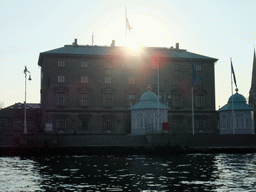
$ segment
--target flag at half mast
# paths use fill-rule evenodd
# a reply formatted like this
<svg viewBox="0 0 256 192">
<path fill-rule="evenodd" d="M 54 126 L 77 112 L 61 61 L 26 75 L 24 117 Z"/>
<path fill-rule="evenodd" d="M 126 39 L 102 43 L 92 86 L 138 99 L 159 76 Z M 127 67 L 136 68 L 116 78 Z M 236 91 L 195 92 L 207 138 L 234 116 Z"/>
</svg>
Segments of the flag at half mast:
<svg viewBox="0 0 256 192">
<path fill-rule="evenodd" d="M 127 29 L 131 32 L 132 27 L 130 25 L 127 18 L 126 19 L 126 25 Z"/>
</svg>

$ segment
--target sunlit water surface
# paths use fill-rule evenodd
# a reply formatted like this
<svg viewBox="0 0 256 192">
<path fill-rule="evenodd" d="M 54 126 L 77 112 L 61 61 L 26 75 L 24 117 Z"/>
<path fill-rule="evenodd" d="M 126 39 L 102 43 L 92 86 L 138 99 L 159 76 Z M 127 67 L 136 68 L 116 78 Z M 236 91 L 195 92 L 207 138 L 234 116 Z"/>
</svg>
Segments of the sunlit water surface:
<svg viewBox="0 0 256 192">
<path fill-rule="evenodd" d="M 167 156 L 147 156 L 143 155 L 125 156 L 60 156 L 38 157 L 23 158 L 19 157 L 0 157 L 0 191 L 99 191 L 145 191 L 149 190 L 154 191 L 249 191 L 253 191 L 256 187 L 256 154 L 183 154 L 185 155 Z"/>
</svg>

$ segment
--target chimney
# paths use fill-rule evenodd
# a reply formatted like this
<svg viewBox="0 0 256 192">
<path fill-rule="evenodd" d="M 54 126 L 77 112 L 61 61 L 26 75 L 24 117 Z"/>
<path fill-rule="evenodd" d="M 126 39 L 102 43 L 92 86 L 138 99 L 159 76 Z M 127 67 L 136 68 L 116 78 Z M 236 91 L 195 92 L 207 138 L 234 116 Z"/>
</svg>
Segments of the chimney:
<svg viewBox="0 0 256 192">
<path fill-rule="evenodd" d="M 112 42 L 111 47 L 115 47 L 115 40 L 112 40 Z"/>
<path fill-rule="evenodd" d="M 77 43 L 77 39 L 74 39 L 73 45 L 75 46 L 79 45 Z"/>
<path fill-rule="evenodd" d="M 178 52 L 179 48 L 179 43 L 176 43 L 176 49 Z"/>
</svg>

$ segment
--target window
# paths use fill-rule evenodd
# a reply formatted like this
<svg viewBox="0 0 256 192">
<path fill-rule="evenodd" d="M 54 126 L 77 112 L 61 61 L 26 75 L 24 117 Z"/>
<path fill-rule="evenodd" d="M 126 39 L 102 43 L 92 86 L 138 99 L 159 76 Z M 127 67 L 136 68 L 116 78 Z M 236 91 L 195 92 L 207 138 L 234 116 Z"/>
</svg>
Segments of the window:
<svg viewBox="0 0 256 192">
<path fill-rule="evenodd" d="M 81 61 L 81 68 L 88 68 L 88 62 L 86 61 Z"/>
<path fill-rule="evenodd" d="M 130 107 L 136 103 L 136 95 L 134 94 L 130 94 L 127 96 L 128 98 L 127 106 Z"/>
<path fill-rule="evenodd" d="M 65 106 L 66 104 L 66 92 L 57 92 L 56 97 L 57 106 Z"/>
<path fill-rule="evenodd" d="M 174 94 L 173 108 L 174 107 L 181 107 L 182 105 L 182 95 L 180 94 Z"/>
<path fill-rule="evenodd" d="M 179 86 L 180 84 L 180 79 L 179 78 L 175 78 L 173 82 L 174 87 L 175 86 Z"/>
<path fill-rule="evenodd" d="M 58 67 L 65 67 L 65 61 L 58 61 Z"/>
<path fill-rule="evenodd" d="M 89 105 L 89 94 L 87 93 L 80 93 L 80 105 L 81 107 L 85 107 Z"/>
<path fill-rule="evenodd" d="M 113 126 L 113 121 L 111 116 L 108 117 L 108 116 L 104 118 L 104 126 L 103 124 L 104 130 L 109 131 L 111 131 Z"/>
<path fill-rule="evenodd" d="M 196 122 L 196 128 L 199 129 L 205 129 L 205 120 L 201 119 L 198 119 Z"/>
<path fill-rule="evenodd" d="M 81 76 L 81 83 L 88 83 L 89 81 L 89 80 L 88 76 Z"/>
<path fill-rule="evenodd" d="M 196 107 L 200 108 L 204 107 L 204 95 L 202 94 L 197 94 L 195 100 L 196 98 L 195 105 Z"/>
<path fill-rule="evenodd" d="M 196 64 L 195 67 L 195 71 L 202 71 L 202 66 L 200 64 Z"/>
<path fill-rule="evenodd" d="M 159 63 L 158 62 L 160 61 L 152 61 L 151 65 L 152 69 L 153 70 L 157 70 L 158 68 Z"/>
<path fill-rule="evenodd" d="M 111 64 L 109 62 L 105 62 L 105 68 L 111 68 Z"/>
<path fill-rule="evenodd" d="M 104 93 L 103 96 L 103 105 L 107 107 L 113 106 L 113 94 L 111 93 Z"/>
<path fill-rule="evenodd" d="M 128 69 L 135 69 L 136 68 L 136 64 L 131 62 L 131 63 L 126 64 L 128 65 Z"/>
<path fill-rule="evenodd" d="M 180 71 L 180 64 L 174 64 L 174 71 Z"/>
<path fill-rule="evenodd" d="M 111 77 L 105 77 L 105 84 L 111 84 Z"/>
<path fill-rule="evenodd" d="M 130 77 L 129 80 L 129 84 L 135 84 L 135 78 L 134 77 Z"/>
<path fill-rule="evenodd" d="M 65 76 L 58 76 L 58 83 L 65 83 Z"/>
<path fill-rule="evenodd" d="M 56 129 L 60 130 L 65 129 L 66 129 L 66 119 L 62 118 L 61 119 L 57 119 L 56 122 Z"/>
</svg>

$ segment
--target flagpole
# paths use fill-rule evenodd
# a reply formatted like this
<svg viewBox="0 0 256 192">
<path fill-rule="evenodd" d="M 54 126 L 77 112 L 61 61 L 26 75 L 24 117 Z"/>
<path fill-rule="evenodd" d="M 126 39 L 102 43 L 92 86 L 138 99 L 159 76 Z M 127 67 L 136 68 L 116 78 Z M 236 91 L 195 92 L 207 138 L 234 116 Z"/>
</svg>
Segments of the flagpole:
<svg viewBox="0 0 256 192">
<path fill-rule="evenodd" d="M 235 134 L 235 121 L 234 108 L 233 93 L 233 87 L 232 72 L 232 58 L 230 58 L 231 64 L 231 91 L 232 97 L 231 95 L 232 99 L 232 113 L 233 127 L 233 134 Z"/>
<path fill-rule="evenodd" d="M 127 7 L 125 7 L 125 39 L 126 37 L 125 42 L 126 47 L 127 45 Z"/>
<path fill-rule="evenodd" d="M 160 128 L 159 114 L 159 75 L 160 77 L 159 72 L 159 67 L 160 69 L 159 64 L 160 66 L 159 60 L 159 56 L 158 59 L 158 133 Z"/>
<path fill-rule="evenodd" d="M 193 90 L 193 84 L 191 89 L 192 99 L 192 132 L 194 136 L 194 103 Z"/>
</svg>

